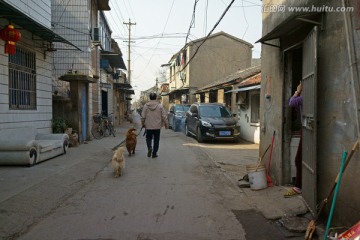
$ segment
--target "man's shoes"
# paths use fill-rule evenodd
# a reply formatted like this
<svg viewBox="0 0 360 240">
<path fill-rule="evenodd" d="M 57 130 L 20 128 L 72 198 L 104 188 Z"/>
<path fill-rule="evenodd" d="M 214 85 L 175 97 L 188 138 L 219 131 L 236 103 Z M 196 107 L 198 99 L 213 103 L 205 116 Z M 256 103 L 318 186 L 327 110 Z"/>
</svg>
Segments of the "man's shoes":
<svg viewBox="0 0 360 240">
<path fill-rule="evenodd" d="M 153 154 L 152 157 L 153 158 L 155 158 L 159 156 L 157 154 Z"/>
<path fill-rule="evenodd" d="M 152 152 L 152 148 L 149 148 L 148 150 L 147 157 L 150 157 Z"/>
</svg>

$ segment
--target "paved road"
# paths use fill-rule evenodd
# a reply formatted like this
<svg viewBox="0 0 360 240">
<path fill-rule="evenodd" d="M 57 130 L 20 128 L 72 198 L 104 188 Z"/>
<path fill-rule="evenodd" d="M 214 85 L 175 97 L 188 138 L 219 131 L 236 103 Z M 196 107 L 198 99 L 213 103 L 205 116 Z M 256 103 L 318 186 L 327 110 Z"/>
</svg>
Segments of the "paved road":
<svg viewBox="0 0 360 240">
<path fill-rule="evenodd" d="M 141 133 L 138 138 L 138 146 L 135 156 L 127 157 L 126 168 L 121 178 L 113 178 L 110 160 L 112 153 L 112 147 L 124 139 L 126 128 L 117 129 L 117 138 L 108 137 L 101 140 L 95 140 L 75 148 L 70 148 L 68 154 L 37 165 L 33 168 L 21 167 L 0 167 L 0 238 L 5 239 L 143 239 L 151 240 L 175 239 L 247 239 L 283 239 L 285 235 L 278 231 L 278 227 L 263 218 L 255 209 L 254 202 L 259 202 L 259 192 L 253 193 L 244 191 L 238 188 L 233 180 L 243 174 L 244 165 L 253 162 L 258 154 L 256 145 L 244 143 L 240 155 L 235 152 L 238 147 L 231 143 L 212 144 L 212 143 L 198 144 L 196 140 L 170 130 L 162 129 L 159 157 L 155 159 L 146 157 L 145 140 Z M 140 129 L 138 115 L 134 115 L 135 127 Z M 267 202 L 264 209 L 269 212 Z M 259 230 L 258 222 L 263 226 Z M 267 191 L 265 195 L 272 196 Z"/>
<path fill-rule="evenodd" d="M 145 139 L 140 135 L 136 155 L 127 158 L 125 173 L 121 178 L 114 178 L 109 160 L 112 153 L 110 147 L 97 147 L 102 151 L 95 151 L 83 160 L 65 159 L 61 162 L 54 159 L 38 165 L 33 168 L 19 168 L 19 182 L 32 181 L 22 188 L 13 189 L 11 194 L 2 198 L 0 213 L 3 219 L 1 228 L 4 238 L 11 228 L 16 230 L 12 238 L 19 239 L 245 239 L 245 234 L 239 222 L 231 211 L 242 193 L 236 191 L 228 191 L 224 196 L 220 193 L 233 187 L 220 170 L 204 153 L 196 148 L 188 146 L 184 141 L 185 137 L 168 130 L 163 130 L 158 159 L 146 158 Z M 41 177 L 37 178 L 33 172 L 38 172 Z M 18 186 L 22 184 L 12 183 Z M 23 221 L 18 221 L 22 217 Z"/>
</svg>

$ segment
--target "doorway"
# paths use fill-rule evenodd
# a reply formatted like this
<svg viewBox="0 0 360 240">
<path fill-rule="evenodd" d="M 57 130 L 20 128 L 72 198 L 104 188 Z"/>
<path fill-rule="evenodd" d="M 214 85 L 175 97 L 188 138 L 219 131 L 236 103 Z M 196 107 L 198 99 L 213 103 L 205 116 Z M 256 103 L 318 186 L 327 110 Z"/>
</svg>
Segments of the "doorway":
<svg viewBox="0 0 360 240">
<path fill-rule="evenodd" d="M 316 150 L 317 142 L 317 47 L 318 31 L 316 26 L 307 35 L 304 40 L 295 45 L 290 49 L 284 52 L 284 100 L 284 114 L 283 135 L 284 139 L 283 164 L 283 178 L 285 182 L 293 182 L 294 173 L 293 171 L 295 162 L 294 162 L 297 148 L 296 137 L 301 137 L 303 143 L 301 150 L 302 155 L 301 170 L 302 195 L 310 210 L 314 213 L 316 212 L 317 198 L 317 158 L 317 154 Z M 302 86 L 302 90 L 303 101 L 300 113 L 288 106 L 289 100 L 294 93 L 301 80 Z"/>
<path fill-rule="evenodd" d="M 284 125 L 284 129 L 285 149 L 286 149 L 285 153 L 284 160 L 287 161 L 284 165 L 286 166 L 284 174 L 285 178 L 285 182 L 293 184 L 295 183 L 296 171 L 295 158 L 298 148 L 300 142 L 301 128 L 301 114 L 298 108 L 290 107 L 289 105 L 289 101 L 297 89 L 297 87 L 302 79 L 303 48 L 301 44 L 295 48 L 285 52 L 285 81 L 286 91 L 284 101 L 284 108 L 286 119 L 288 119 Z"/>
<path fill-rule="evenodd" d="M 101 102 L 102 106 L 102 110 L 101 112 L 103 116 L 108 116 L 108 94 L 107 92 L 102 90 L 101 93 L 102 100 Z"/>
</svg>

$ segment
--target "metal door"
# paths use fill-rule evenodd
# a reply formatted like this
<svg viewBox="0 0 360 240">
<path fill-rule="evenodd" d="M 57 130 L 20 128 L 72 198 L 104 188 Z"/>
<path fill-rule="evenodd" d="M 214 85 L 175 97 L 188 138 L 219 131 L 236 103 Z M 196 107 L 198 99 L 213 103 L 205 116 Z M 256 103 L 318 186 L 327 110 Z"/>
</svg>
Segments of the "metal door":
<svg viewBox="0 0 360 240">
<path fill-rule="evenodd" d="M 317 146 L 317 139 L 316 141 L 317 133 L 317 108 L 316 110 L 317 102 L 317 37 L 317 27 L 315 27 L 306 38 L 303 45 L 303 63 L 302 78 L 303 92 L 302 127 L 302 187 L 303 197 L 312 212 L 316 214 L 317 194 L 317 188 L 316 190 L 317 182 L 317 162 L 316 160 L 317 154 L 316 150 Z"/>
</svg>

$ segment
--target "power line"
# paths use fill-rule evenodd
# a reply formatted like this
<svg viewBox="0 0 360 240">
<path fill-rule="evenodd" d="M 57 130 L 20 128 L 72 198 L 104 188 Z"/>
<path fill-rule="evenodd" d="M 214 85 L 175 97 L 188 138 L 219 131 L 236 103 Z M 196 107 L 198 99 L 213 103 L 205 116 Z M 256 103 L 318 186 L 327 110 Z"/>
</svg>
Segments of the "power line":
<svg viewBox="0 0 360 240">
<path fill-rule="evenodd" d="M 83 32 L 76 29 L 65 26 L 61 24 L 56 23 L 52 23 L 52 25 L 57 25 L 62 27 L 73 31 L 79 33 L 86 35 L 90 35 L 90 33 L 88 32 Z"/>
<path fill-rule="evenodd" d="M 202 46 L 212 33 L 219 24 L 227 12 L 230 8 L 232 4 L 233 4 L 235 0 L 232 0 L 221 16 L 219 20 L 216 23 L 212 29 L 208 34 L 206 37 L 200 44 L 195 51 L 193 55 L 181 70 L 182 71 L 187 67 L 192 60 L 193 60 L 201 46 Z M 184 47 L 185 49 L 185 46 Z"/>
<path fill-rule="evenodd" d="M 245 21 L 247 25 L 244 33 L 242 37 L 243 39 L 248 29 L 249 25 L 249 24 L 247 20 L 244 7 L 242 8 Z M 242 0 L 242 6 L 244 6 L 244 0 Z"/>
<path fill-rule="evenodd" d="M 138 37 L 134 37 L 131 39 L 137 40 L 141 40 L 158 39 L 175 38 L 183 38 L 186 36 L 175 36 L 177 35 L 173 36 L 169 35 L 170 36 L 158 35 L 153 35 L 151 36 L 146 36 Z M 127 38 L 121 37 L 112 37 L 115 39 L 125 39 Z"/>
<path fill-rule="evenodd" d="M 130 0 L 128 0 L 129 5 L 130 9 L 130 13 L 131 12 L 134 19 L 136 22 L 136 19 L 133 11 L 131 5 Z"/>
<path fill-rule="evenodd" d="M 120 22 L 124 22 L 125 20 L 125 19 L 122 14 L 120 8 L 121 10 L 120 6 L 119 6 L 117 1 L 111 1 L 109 2 L 114 2 L 115 5 L 114 6 L 115 13 L 118 17 L 120 21 Z M 126 32 L 127 30 L 126 28 L 123 24 L 122 27 L 123 27 Z M 119 16 L 120 14 L 120 18 Z M 119 25 L 118 26 L 119 28 Z"/>
<path fill-rule="evenodd" d="M 110 12 L 108 13 L 111 18 L 113 21 L 114 22 L 116 22 L 115 18 L 112 13 L 112 11 L 108 11 Z M 115 24 L 117 28 L 117 29 L 119 32 L 117 33 L 122 34 L 122 31 L 119 25 L 117 24 Z M 115 13 L 116 15 L 116 12 Z"/>
<path fill-rule="evenodd" d="M 173 0 L 172 3 L 171 7 L 169 11 L 167 19 L 164 26 L 163 31 L 161 35 L 164 35 L 165 30 L 170 16 L 174 5 L 175 0 Z M 148 62 L 144 68 L 142 69 L 145 70 L 147 68 L 153 57 L 154 53 L 154 51 L 152 55 L 149 59 Z M 158 46 L 161 41 L 161 38 L 160 38 L 154 49 Z"/>
<path fill-rule="evenodd" d="M 185 41 L 185 45 L 187 44 L 187 40 L 190 33 L 190 31 L 193 26 L 195 22 L 195 18 L 196 6 L 199 0 L 195 0 L 193 9 L 192 18 L 190 22 L 190 24 L 187 34 Z"/>
<path fill-rule="evenodd" d="M 65 5 L 60 17 L 59 18 L 57 21 L 58 22 L 60 22 L 61 18 L 62 20 L 63 14 L 64 14 L 66 10 L 69 5 L 70 0 L 68 0 L 67 4 Z M 59 4 L 57 7 L 63 6 Z M 64 2 L 66 0 L 62 1 Z"/>
</svg>

